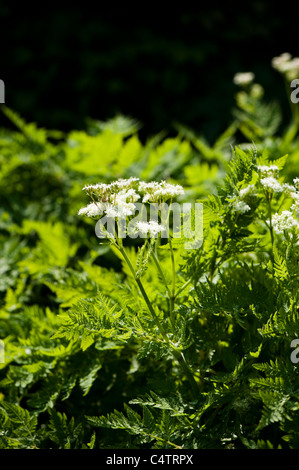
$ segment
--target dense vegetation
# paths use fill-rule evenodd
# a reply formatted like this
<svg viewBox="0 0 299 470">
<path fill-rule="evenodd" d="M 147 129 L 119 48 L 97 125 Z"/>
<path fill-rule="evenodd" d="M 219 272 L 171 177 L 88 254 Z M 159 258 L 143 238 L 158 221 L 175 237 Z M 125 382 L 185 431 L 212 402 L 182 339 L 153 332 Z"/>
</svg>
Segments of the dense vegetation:
<svg viewBox="0 0 299 470">
<path fill-rule="evenodd" d="M 102 448 L 193 448 L 299 448 L 299 442 L 299 378 L 296 353 L 290 343 L 298 337 L 299 235 L 297 217 L 299 194 L 299 160 L 298 115 L 296 105 L 292 103 L 293 117 L 288 126 L 281 128 L 281 112 L 278 104 L 265 102 L 262 87 L 256 82 L 240 83 L 231 125 L 211 145 L 191 129 L 178 124 L 176 137 L 160 133 L 141 143 L 138 122 L 120 115 L 106 122 L 90 120 L 86 131 L 61 132 L 48 130 L 26 122 L 14 111 L 3 106 L 2 110 L 16 129 L 1 129 L 0 140 L 1 186 L 0 243 L 0 336 L 5 348 L 5 362 L 0 364 L 0 448 L 57 448 L 61 449 Z M 180 185 L 185 191 L 176 197 L 179 202 L 201 202 L 203 206 L 203 244 L 195 249 L 186 249 L 184 243 L 171 238 L 159 245 L 156 239 L 126 239 L 120 245 L 95 237 L 95 219 L 77 214 L 89 201 L 82 188 L 99 183 L 110 184 L 119 179 Z M 288 75 L 282 77 L 289 87 Z"/>
</svg>

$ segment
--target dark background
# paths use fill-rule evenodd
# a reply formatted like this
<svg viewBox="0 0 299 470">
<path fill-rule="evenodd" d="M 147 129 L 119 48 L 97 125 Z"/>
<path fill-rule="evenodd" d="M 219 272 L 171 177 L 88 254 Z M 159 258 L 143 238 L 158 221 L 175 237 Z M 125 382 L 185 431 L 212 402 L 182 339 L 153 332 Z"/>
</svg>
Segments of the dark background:
<svg viewBox="0 0 299 470">
<path fill-rule="evenodd" d="M 205 2 L 197 8 L 171 5 L 167 10 L 147 2 L 136 4 L 135 8 L 127 6 L 104 7 L 86 3 L 49 8 L 42 4 L 31 10 L 26 3 L 16 7 L 0 5 L 1 46 L 0 77 L 6 84 L 6 105 L 19 113 L 28 121 L 35 121 L 39 126 L 64 130 L 86 128 L 86 117 L 105 121 L 119 113 L 136 118 L 144 124 L 140 135 L 149 136 L 165 129 L 171 134 L 175 121 L 185 124 L 211 141 L 230 123 L 236 88 L 231 80 L 236 72 L 254 71 L 257 81 L 266 88 L 266 99 L 280 100 L 287 118 L 287 103 L 282 79 L 271 66 L 271 58 L 287 51 L 298 56 L 298 22 L 299 2 L 278 3 L 262 1 L 240 2 Z M 0 115 L 0 126 L 7 125 L 6 118 Z"/>
</svg>

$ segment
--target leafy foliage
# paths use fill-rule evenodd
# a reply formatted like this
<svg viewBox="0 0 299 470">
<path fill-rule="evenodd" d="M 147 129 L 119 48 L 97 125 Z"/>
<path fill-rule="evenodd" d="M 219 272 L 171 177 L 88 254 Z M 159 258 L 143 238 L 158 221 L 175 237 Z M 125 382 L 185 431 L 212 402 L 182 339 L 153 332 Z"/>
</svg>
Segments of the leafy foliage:
<svg viewBox="0 0 299 470">
<path fill-rule="evenodd" d="M 5 362 L 0 363 L 0 448 L 21 448 L 97 449 L 106 448 L 158 448 L 175 449 L 198 448 L 254 449 L 298 448 L 298 401 L 299 375 L 291 344 L 298 336 L 298 228 L 295 223 L 278 230 L 273 217 L 293 210 L 298 194 L 293 181 L 299 156 L 298 124 L 295 120 L 279 135 L 277 108 L 264 104 L 262 96 L 251 95 L 237 97 L 238 111 L 231 126 L 212 146 L 192 131 L 178 124 L 178 136 L 169 138 L 158 135 L 141 144 L 136 121 L 120 116 L 106 123 L 90 122 L 88 131 L 74 131 L 67 135 L 52 133 L 26 122 L 9 109 L 2 108 L 17 128 L 14 132 L 2 129 L 0 139 L 0 189 L 2 204 L 0 215 L 0 335 L 5 347 Z M 201 202 L 203 206 L 203 243 L 191 251 L 173 239 L 159 245 L 151 240 L 125 239 L 123 251 L 95 236 L 93 220 L 78 217 L 78 210 L 86 201 L 81 188 L 85 185 L 131 177 L 164 180 L 185 186 L 185 194 L 179 202 Z M 275 168 L 275 180 L 263 180 L 262 167 Z"/>
</svg>

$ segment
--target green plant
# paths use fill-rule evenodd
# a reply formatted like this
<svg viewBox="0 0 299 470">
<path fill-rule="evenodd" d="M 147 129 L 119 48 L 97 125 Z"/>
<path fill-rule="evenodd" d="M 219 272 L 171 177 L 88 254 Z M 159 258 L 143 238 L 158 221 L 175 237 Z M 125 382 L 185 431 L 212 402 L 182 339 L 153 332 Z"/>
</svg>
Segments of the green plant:
<svg viewBox="0 0 299 470">
<path fill-rule="evenodd" d="M 6 107 L 2 109 L 16 126 L 16 131 L 0 130 L 0 192 L 3 203 L 0 214 L 0 336 L 5 348 L 5 362 L 0 364 L 0 445 L 1 449 L 18 448 L 98 449 L 119 448 L 205 449 L 298 448 L 298 368 L 292 344 L 298 337 L 298 269 L 299 255 L 298 208 L 299 194 L 297 169 L 299 160 L 298 124 L 294 118 L 284 130 L 279 125 L 279 108 L 265 105 L 262 94 L 250 81 L 235 100 L 238 110 L 227 130 L 212 144 L 182 125 L 177 125 L 178 135 L 173 137 L 158 135 L 141 144 L 136 121 L 119 116 L 105 123 L 90 122 L 87 131 L 74 131 L 66 135 L 41 129 L 25 121 Z M 203 209 L 203 231 L 201 244 L 187 250 L 185 238 L 174 237 L 174 225 L 164 237 L 163 231 L 171 220 L 171 208 L 187 202 L 201 204 Z M 140 220 L 132 225 L 139 200 L 148 217 L 152 204 L 169 209 L 152 221 Z M 112 231 L 98 220 L 115 220 Z M 196 215 L 191 211 L 191 226 Z"/>
</svg>

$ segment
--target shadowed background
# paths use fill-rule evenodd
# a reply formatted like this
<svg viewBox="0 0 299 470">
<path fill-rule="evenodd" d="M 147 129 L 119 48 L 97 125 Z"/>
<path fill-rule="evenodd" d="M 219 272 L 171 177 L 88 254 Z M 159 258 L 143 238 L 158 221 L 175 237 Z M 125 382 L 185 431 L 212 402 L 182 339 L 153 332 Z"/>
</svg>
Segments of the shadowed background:
<svg viewBox="0 0 299 470">
<path fill-rule="evenodd" d="M 237 3 L 234 9 L 208 2 L 195 9 L 190 7 L 170 8 L 164 11 L 148 6 L 141 6 L 139 11 L 124 7 L 101 7 L 94 11 L 89 7 L 73 5 L 50 10 L 43 8 L 30 11 L 26 5 L 16 8 L 0 5 L 1 40 L 2 46 L 0 76 L 6 83 L 6 105 L 20 113 L 26 120 L 37 122 L 39 126 L 64 130 L 86 128 L 86 117 L 102 120 L 108 119 L 120 113 L 134 117 L 143 123 L 142 135 L 147 136 L 165 129 L 170 134 L 173 130 L 173 123 L 177 121 L 191 127 L 211 141 L 229 124 L 236 87 L 231 81 L 236 72 L 254 71 L 257 81 L 266 88 L 266 98 L 280 100 L 287 114 L 288 109 L 281 77 L 271 67 L 271 58 L 286 51 L 296 55 L 298 21 L 297 6 L 289 2 L 285 9 L 272 2 L 254 1 L 246 3 Z M 8 122 L 1 116 L 0 126 Z"/>
</svg>

